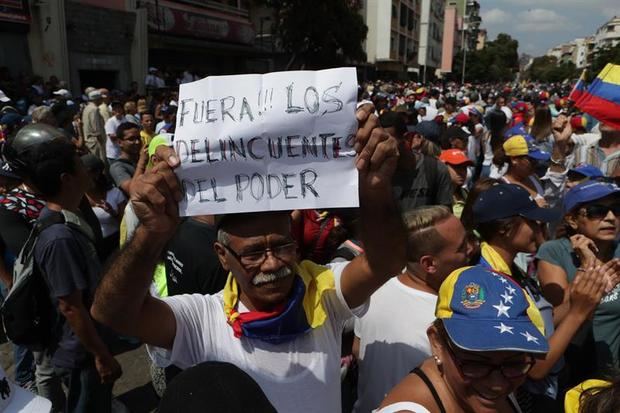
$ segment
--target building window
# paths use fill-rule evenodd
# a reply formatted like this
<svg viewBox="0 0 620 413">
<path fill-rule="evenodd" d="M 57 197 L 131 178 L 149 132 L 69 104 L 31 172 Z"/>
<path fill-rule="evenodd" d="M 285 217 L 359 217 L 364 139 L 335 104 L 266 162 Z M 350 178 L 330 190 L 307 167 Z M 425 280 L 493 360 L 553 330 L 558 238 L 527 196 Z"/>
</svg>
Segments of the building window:
<svg viewBox="0 0 620 413">
<path fill-rule="evenodd" d="M 403 3 L 401 3 L 400 8 L 400 25 L 403 29 L 404 28 L 407 26 L 407 17 L 408 15 L 407 10 L 408 10 L 405 4 Z"/>
<path fill-rule="evenodd" d="M 390 40 L 390 48 L 391 52 L 395 52 L 398 50 L 397 39 L 396 35 L 394 34 L 392 34 Z"/>
<path fill-rule="evenodd" d="M 615 26 L 610 26 L 612 25 L 608 26 L 607 27 L 607 32 L 614 32 L 615 30 Z"/>
<path fill-rule="evenodd" d="M 406 45 L 406 38 L 402 35 L 400 35 L 399 38 L 399 56 L 403 57 L 405 55 Z"/>
<path fill-rule="evenodd" d="M 408 25 L 407 27 L 409 31 L 413 30 L 415 27 L 415 22 L 413 10 L 409 9 L 408 10 Z"/>
<path fill-rule="evenodd" d="M 392 19 L 397 19 L 398 17 L 398 9 L 396 5 L 394 4 L 392 4 Z"/>
</svg>

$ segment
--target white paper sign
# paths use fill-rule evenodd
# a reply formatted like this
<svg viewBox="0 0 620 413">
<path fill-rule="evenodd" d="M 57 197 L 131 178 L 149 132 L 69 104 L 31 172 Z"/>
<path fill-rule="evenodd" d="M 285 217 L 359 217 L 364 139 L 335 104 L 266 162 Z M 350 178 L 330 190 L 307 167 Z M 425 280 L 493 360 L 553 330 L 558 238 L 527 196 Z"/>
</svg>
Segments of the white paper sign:
<svg viewBox="0 0 620 413">
<path fill-rule="evenodd" d="M 354 68 L 340 68 L 318 71 L 301 71 L 279 72 L 262 75 L 215 76 L 180 85 L 176 132 L 173 144 L 181 162 L 177 174 L 183 186 L 184 198 L 180 203 L 180 214 L 184 216 L 277 210 L 352 207 L 358 206 L 358 178 L 354 163 L 355 154 L 353 147 L 357 124 L 355 115 L 357 92 L 356 72 Z"/>
</svg>

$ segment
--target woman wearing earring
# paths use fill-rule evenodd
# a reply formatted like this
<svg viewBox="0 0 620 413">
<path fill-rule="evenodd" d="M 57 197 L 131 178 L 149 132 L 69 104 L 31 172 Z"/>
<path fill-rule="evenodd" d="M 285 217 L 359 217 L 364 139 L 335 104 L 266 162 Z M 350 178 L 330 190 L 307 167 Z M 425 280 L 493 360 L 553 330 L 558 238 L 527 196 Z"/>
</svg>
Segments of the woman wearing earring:
<svg viewBox="0 0 620 413">
<path fill-rule="evenodd" d="M 558 383 L 557 376 L 561 366 L 555 365 L 561 358 L 573 337 L 595 308 L 603 295 L 605 288 L 588 290 L 588 294 L 581 294 L 573 287 L 569 289 L 571 304 L 570 313 L 563 322 L 554 327 L 552 306 L 545 300 L 536 281 L 514 263 L 518 253 L 535 254 L 539 245 L 544 241 L 544 231 L 542 223 L 556 220 L 556 211 L 545 208 L 540 208 L 523 187 L 512 184 L 498 184 L 479 194 L 473 206 L 473 219 L 481 240 L 481 252 L 480 265 L 511 276 L 527 293 L 530 300 L 540 309 L 529 314 L 543 325 L 546 336 L 549 341 L 549 351 L 545 359 L 538 359 L 528 374 L 528 381 L 519 395 L 530 405 L 542 406 L 550 412 L 556 407 L 561 408 L 561 404 L 556 401 L 558 393 Z M 610 262 L 597 269 L 601 272 L 601 277 L 612 277 L 617 271 L 616 263 Z M 594 264 L 586 266 L 586 261 L 582 268 L 588 268 Z"/>
<path fill-rule="evenodd" d="M 419 413 L 470 412 L 521 412 L 513 393 L 525 380 L 537 357 L 543 356 L 548 350 L 547 340 L 528 315 L 532 310 L 532 304 L 518 284 L 510 277 L 479 266 L 462 268 L 453 272 L 440 286 L 436 311 L 436 320 L 427 331 L 433 355 L 398 384 L 386 397 L 376 413 L 411 412 Z"/>
<path fill-rule="evenodd" d="M 566 194 L 564 202 L 564 219 L 567 233 L 566 237 L 547 242 L 542 245 L 537 255 L 539 260 L 538 275 L 544 295 L 554 307 L 554 317 L 557 324 L 568 317 L 572 304 L 569 299 L 569 289 L 581 263 L 592 258 L 599 266 L 620 257 L 620 247 L 618 242 L 620 210 L 620 188 L 612 184 L 595 181 L 587 181 L 574 187 Z M 615 280 L 609 280 L 604 297 L 594 313 L 591 331 L 584 331 L 582 340 L 571 350 L 576 351 L 575 357 L 570 357 L 572 351 L 568 355 L 570 365 L 576 373 L 575 381 L 580 381 L 594 373 L 600 373 L 611 367 L 620 368 L 620 287 L 615 287 Z M 597 358 L 594 364 L 591 359 L 585 361 L 581 356 L 585 350 L 583 345 L 592 339 L 595 344 L 593 352 Z M 590 340 L 584 339 L 591 335 Z"/>
</svg>

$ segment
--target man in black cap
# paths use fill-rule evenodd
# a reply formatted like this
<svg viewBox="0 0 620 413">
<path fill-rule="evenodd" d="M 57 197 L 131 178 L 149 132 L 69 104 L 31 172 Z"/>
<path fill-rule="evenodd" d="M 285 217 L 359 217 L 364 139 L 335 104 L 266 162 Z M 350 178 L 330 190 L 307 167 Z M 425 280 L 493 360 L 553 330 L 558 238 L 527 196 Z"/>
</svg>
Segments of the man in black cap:
<svg viewBox="0 0 620 413">
<path fill-rule="evenodd" d="M 96 324 L 89 315 L 89 308 L 101 274 L 101 267 L 95 246 L 97 238 L 92 228 L 81 214 L 80 209 L 89 181 L 89 176 L 71 142 L 60 130 L 43 124 L 25 126 L 4 146 L 3 155 L 12 168 L 23 177 L 25 183 L 44 198 L 46 206 L 40 213 L 39 220 L 46 220 L 55 215 L 64 217 L 59 223 L 51 225 L 40 233 L 34 248 L 35 261 L 45 277 L 52 299 L 60 313 L 58 331 L 63 331 L 58 341 L 47 349 L 56 373 L 63 378 L 68 389 L 66 412 L 110 412 L 112 383 L 121 375 L 121 367 L 109 351 Z M 52 400 L 55 406 L 62 405 L 62 401 Z M 72 222 L 72 226 L 66 225 L 62 222 Z"/>
<path fill-rule="evenodd" d="M 132 239 L 111 266 L 98 288 L 92 312 L 96 319 L 128 335 L 136 336 L 149 345 L 150 355 L 161 367 L 172 363 L 184 369 L 208 360 L 236 364 L 257 382 L 279 412 L 335 412 L 340 410 L 340 369 L 341 335 L 345 321 L 365 312 L 371 294 L 394 275 L 401 272 L 406 260 L 404 229 L 391 194 L 391 181 L 398 159 L 396 140 L 379 127 L 371 105 L 357 111 L 360 124 L 356 138 L 356 166 L 359 172 L 360 208 L 363 222 L 361 231 L 366 253 L 350 262 L 323 267 L 308 261 L 298 262 L 297 246 L 292 237 L 289 212 L 271 212 L 229 215 L 219 222 L 218 242 L 214 245 L 220 262 L 230 273 L 224 290 L 216 295 L 187 295 L 156 299 L 148 294 L 154 268 L 168 239 L 174 234 L 178 224 L 178 202 L 182 197 L 179 183 L 171 168 L 179 164 L 175 154 L 159 152 L 158 157 L 165 160 L 140 177 L 132 188 L 132 206 L 141 223 Z"/>
<path fill-rule="evenodd" d="M 387 112 L 379 117 L 381 125 L 387 133 L 395 137 L 398 142 L 400 155 L 397 168 L 393 180 L 393 191 L 403 213 L 421 206 L 430 205 L 442 205 L 450 207 L 452 203 L 452 186 L 449 172 L 446 167 L 434 157 L 413 151 L 411 138 L 416 136 L 405 137 L 407 130 L 403 117 L 395 112 Z M 433 121 L 424 121 L 417 124 L 413 134 L 421 134 L 426 133 L 429 138 L 433 139 L 434 128 L 429 124 Z"/>
</svg>

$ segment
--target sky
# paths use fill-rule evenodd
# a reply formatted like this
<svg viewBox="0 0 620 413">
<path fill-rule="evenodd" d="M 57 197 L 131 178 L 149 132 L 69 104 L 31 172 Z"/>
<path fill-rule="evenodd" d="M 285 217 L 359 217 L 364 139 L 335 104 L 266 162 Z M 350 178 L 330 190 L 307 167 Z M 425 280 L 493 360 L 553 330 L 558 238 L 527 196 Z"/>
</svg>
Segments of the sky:
<svg viewBox="0 0 620 413">
<path fill-rule="evenodd" d="M 600 26 L 614 16 L 620 16 L 620 0 L 479 0 L 481 7 L 480 12 L 482 19 L 481 27 L 488 29 L 488 40 L 494 40 L 498 33 L 507 33 L 519 41 L 519 54 L 525 53 L 535 56 L 543 55 L 550 48 L 559 44 L 569 42 L 575 38 L 593 35 Z"/>
</svg>

